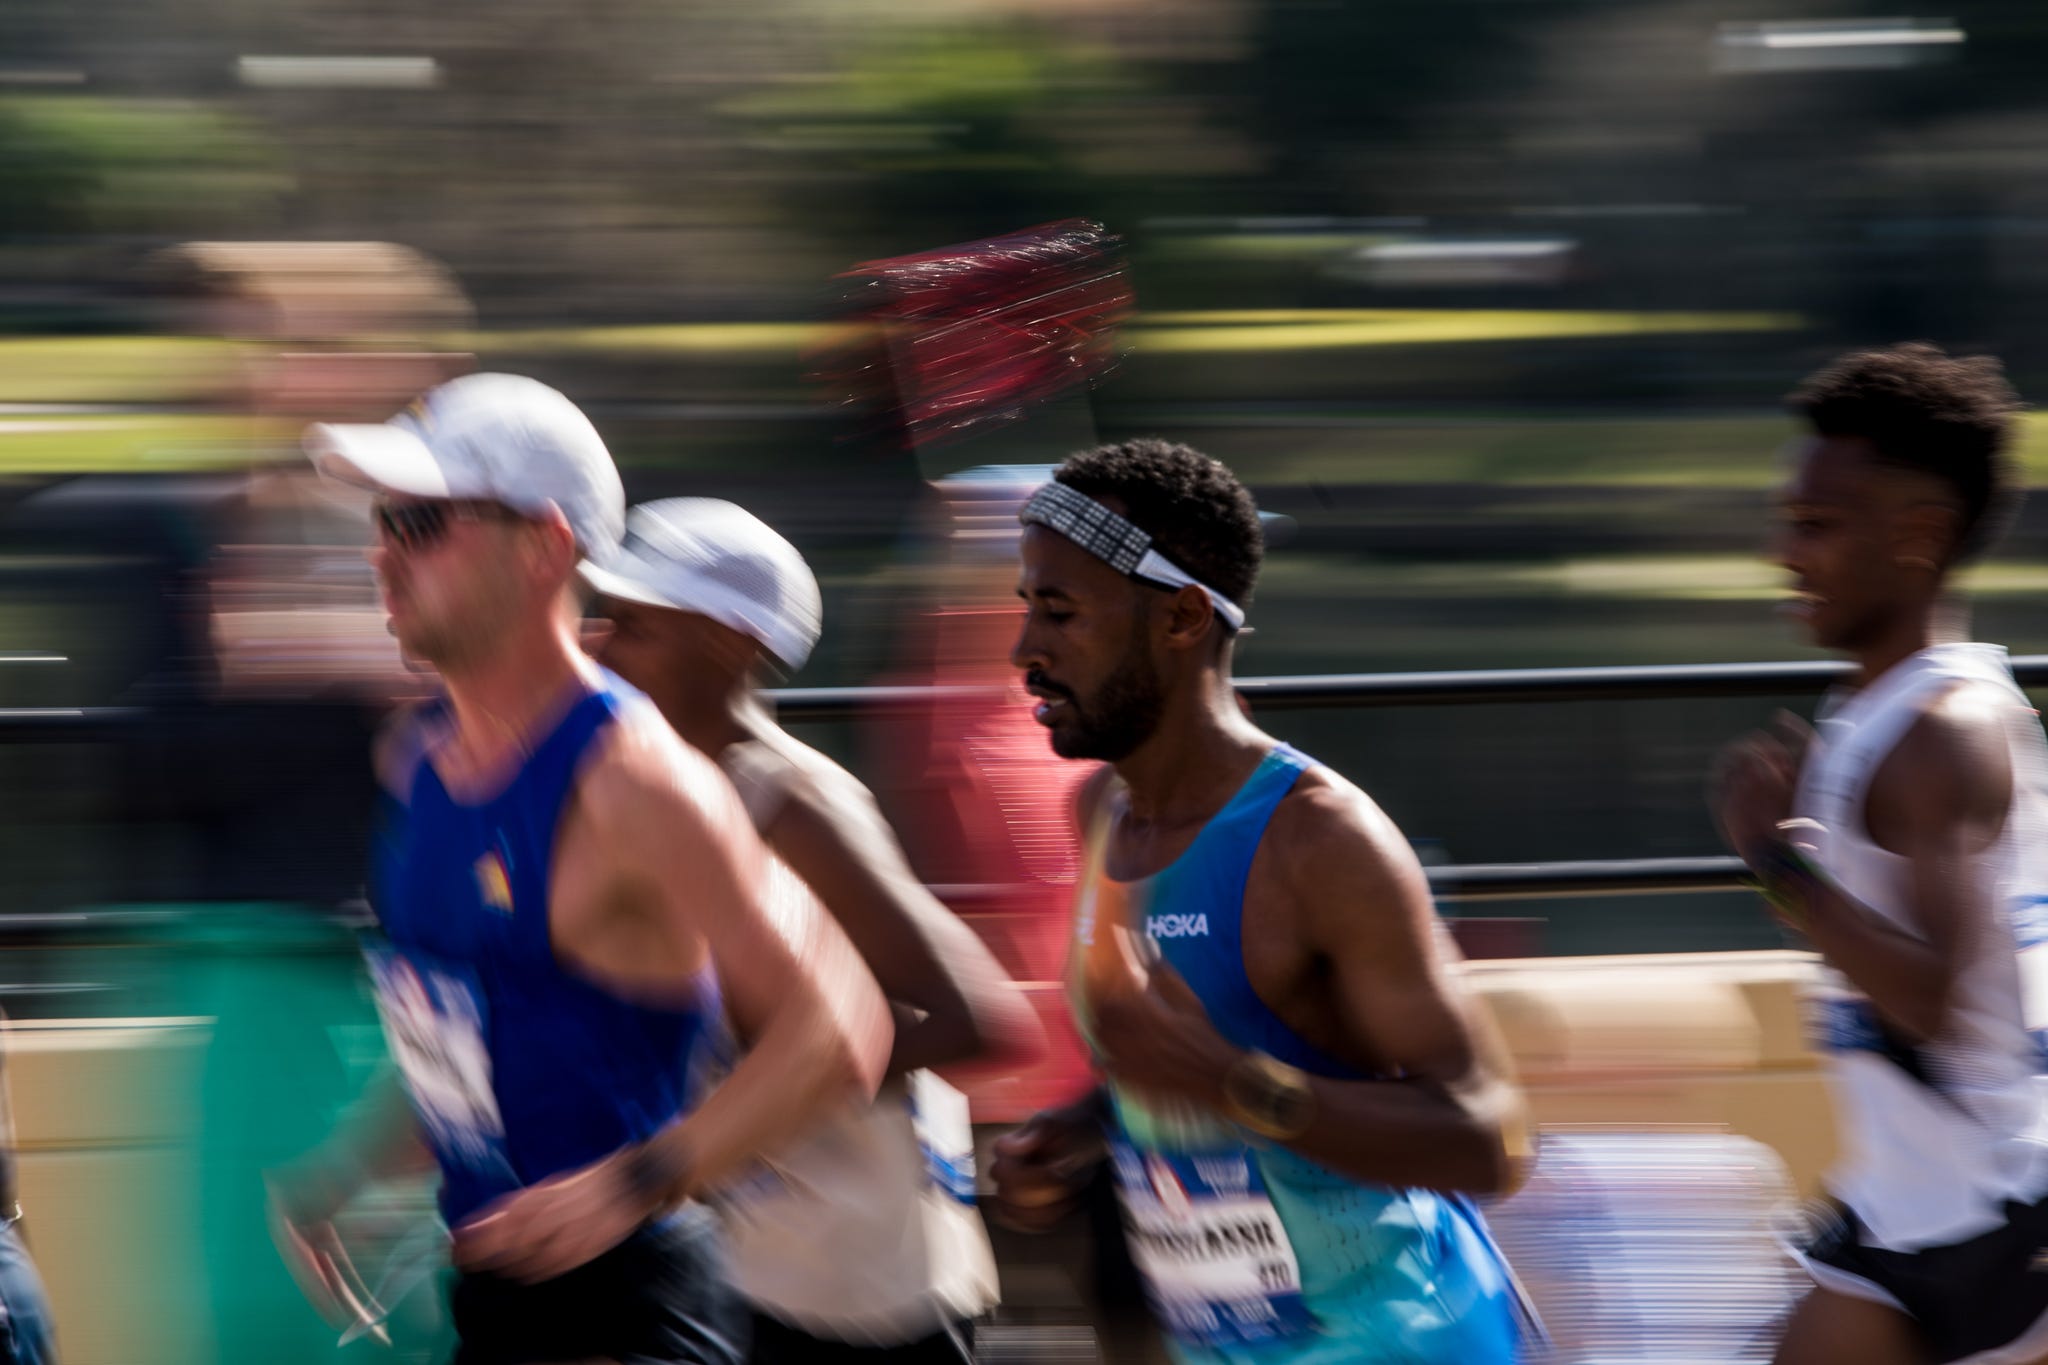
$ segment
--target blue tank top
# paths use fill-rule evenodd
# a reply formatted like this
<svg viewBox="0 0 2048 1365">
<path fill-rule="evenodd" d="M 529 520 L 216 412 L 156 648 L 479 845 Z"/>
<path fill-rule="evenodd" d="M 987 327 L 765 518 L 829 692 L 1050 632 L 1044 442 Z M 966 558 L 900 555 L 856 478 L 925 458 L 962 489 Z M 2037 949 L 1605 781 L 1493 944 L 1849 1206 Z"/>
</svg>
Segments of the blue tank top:
<svg viewBox="0 0 2048 1365">
<path fill-rule="evenodd" d="M 586 754 L 635 692 L 608 673 L 601 688 L 581 696 L 500 793 L 474 805 L 452 799 L 429 761 L 419 761 L 406 799 L 389 801 L 374 853 L 373 897 L 382 934 L 367 955 L 392 1051 L 405 1073 L 413 1104 L 442 1170 L 441 1212 L 452 1227 L 508 1192 L 584 1165 L 651 1135 L 690 1110 L 698 1099 L 699 1073 L 717 1044 L 718 992 L 709 968 L 671 1009 L 625 1001 L 560 962 L 550 940 L 549 890 L 557 825 Z"/>
<path fill-rule="evenodd" d="M 1112 1088 L 1118 1128 L 1111 1150 L 1133 1252 L 1176 1359 L 1195 1365 L 1335 1365 L 1339 1362 L 1441 1362 L 1445 1365 L 1495 1365 L 1515 1359 L 1523 1329 L 1514 1284 L 1475 1207 L 1464 1197 L 1364 1184 L 1208 1115 L 1156 1106 Z M 1244 893 L 1255 856 L 1273 812 L 1313 761 L 1280 744 L 1174 862 L 1152 877 L 1126 884 L 1108 878 L 1103 866 L 1107 820 L 1094 831 L 1075 924 L 1077 968 L 1098 937 L 1121 923 L 1186 981 L 1224 1038 L 1320 1076 L 1363 1080 L 1361 1074 L 1299 1036 L 1258 997 L 1245 970 L 1242 934 Z M 1084 978 L 1077 970 L 1071 983 L 1084 1036 L 1089 1030 Z"/>
</svg>

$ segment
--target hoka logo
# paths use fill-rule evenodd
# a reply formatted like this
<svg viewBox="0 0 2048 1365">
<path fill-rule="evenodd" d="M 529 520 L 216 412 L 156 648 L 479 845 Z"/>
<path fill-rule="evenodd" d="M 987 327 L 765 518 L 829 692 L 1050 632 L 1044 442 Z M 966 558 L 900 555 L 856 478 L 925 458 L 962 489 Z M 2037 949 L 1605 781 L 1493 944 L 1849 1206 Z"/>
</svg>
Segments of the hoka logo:
<svg viewBox="0 0 2048 1365">
<path fill-rule="evenodd" d="M 1148 935 L 1155 939 L 1210 935 L 1205 912 L 1192 914 L 1164 914 L 1147 916 L 1146 925 Z"/>
</svg>

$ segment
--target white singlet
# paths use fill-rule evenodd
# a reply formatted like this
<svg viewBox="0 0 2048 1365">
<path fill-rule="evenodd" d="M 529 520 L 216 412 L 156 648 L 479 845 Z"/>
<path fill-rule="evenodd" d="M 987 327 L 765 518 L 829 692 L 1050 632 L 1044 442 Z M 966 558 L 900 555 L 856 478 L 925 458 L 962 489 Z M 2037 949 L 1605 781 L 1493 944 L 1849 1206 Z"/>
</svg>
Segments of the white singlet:
<svg viewBox="0 0 2048 1365">
<path fill-rule="evenodd" d="M 2004 830 L 1977 863 L 1991 913 L 1971 929 L 1941 1034 L 1917 1045 L 1906 1042 L 1840 974 L 1827 968 L 1808 1002 L 1815 1045 L 1827 1055 L 1844 1154 L 1826 1184 L 1865 1224 L 1864 1244 L 1898 1252 L 1963 1241 L 2003 1224 L 2005 1200 L 2031 1203 L 2048 1191 L 2048 1087 L 2038 1033 L 2048 1022 L 2048 934 L 2041 931 L 2048 904 L 2048 743 L 1999 646 L 1944 643 L 1908 658 L 1859 691 L 1830 694 L 1820 710 L 1818 741 L 1805 763 L 1794 804 L 1794 815 L 1817 821 L 1818 864 L 1847 895 L 1900 930 L 1919 934 L 1911 911 L 1908 860 L 1876 845 L 1864 824 L 1865 805 L 1873 777 L 1931 700 L 1958 686 L 1975 688 L 1996 699 L 2007 717 L 2014 790 Z"/>
<path fill-rule="evenodd" d="M 972 1136 L 966 1097 L 927 1071 L 887 1079 L 872 1105 L 846 1109 L 763 1164 L 763 1170 L 721 1202 L 726 1217 L 733 1281 L 756 1308 L 813 1336 L 876 1346 L 908 1344 L 987 1311 L 998 1299 L 996 1268 L 989 1240 L 974 1205 Z M 767 830 L 782 807 L 785 759 L 755 742 L 727 748 L 720 759 L 757 828 Z M 773 894 L 809 894 L 780 860 L 772 860 L 773 875 L 792 884 Z"/>
</svg>

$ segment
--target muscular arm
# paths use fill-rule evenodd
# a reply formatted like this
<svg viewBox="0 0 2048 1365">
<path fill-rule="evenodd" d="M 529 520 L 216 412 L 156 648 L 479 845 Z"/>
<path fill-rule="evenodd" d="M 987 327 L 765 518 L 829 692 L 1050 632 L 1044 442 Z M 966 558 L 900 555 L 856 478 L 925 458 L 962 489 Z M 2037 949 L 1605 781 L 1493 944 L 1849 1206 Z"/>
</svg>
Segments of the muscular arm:
<svg viewBox="0 0 2048 1365">
<path fill-rule="evenodd" d="M 1377 1079 L 1304 1078 L 1314 1103 L 1306 1127 L 1286 1144 L 1334 1170 L 1374 1183 L 1489 1194 L 1509 1188 L 1524 1144 L 1522 1110 L 1502 1044 L 1454 982 L 1449 945 L 1441 944 L 1423 872 L 1392 824 L 1360 793 L 1320 770 L 1306 775 L 1275 813 L 1246 887 L 1248 940 L 1254 903 L 1265 948 L 1302 967 L 1288 999 L 1267 1001 L 1295 1031 Z M 1225 1081 L 1248 1055 L 1220 1035 L 1184 982 L 1158 967 L 1138 992 L 1103 985 L 1094 991 L 1095 1035 L 1113 1077 L 1137 1089 L 1183 1096 L 1228 1116 Z"/>
<path fill-rule="evenodd" d="M 1270 832 L 1272 867 L 1296 910 L 1306 947 L 1328 964 L 1336 1051 L 1391 1079 L 1356 1081 L 1312 1078 L 1316 1118 L 1292 1147 L 1334 1169 L 1382 1184 L 1479 1193 L 1500 1193 L 1515 1180 L 1510 1150 L 1524 1147 L 1522 1107 L 1505 1048 L 1489 1020 L 1457 983 L 1421 868 L 1395 826 L 1362 795 L 1338 782 L 1297 791 Z"/>
<path fill-rule="evenodd" d="M 676 1173 L 670 1197 L 679 1200 L 730 1175 L 756 1156 L 796 1135 L 831 1107 L 873 1095 L 889 1052 L 891 1033 L 886 1003 L 846 936 L 791 879 L 772 883 L 761 846 L 728 784 L 705 759 L 668 739 L 665 728 L 660 740 L 622 743 L 619 759 L 587 775 L 579 794 L 596 861 L 640 894 L 630 897 L 647 918 L 649 955 L 697 957 L 707 949 L 728 1010 L 752 1043 L 748 1053 L 701 1106 L 648 1144 L 658 1169 Z"/>
<path fill-rule="evenodd" d="M 846 933 L 891 1003 L 909 1007 L 909 1018 L 901 1009 L 888 1071 L 892 1074 L 974 1060 L 1022 1060 L 1042 1045 L 1040 1029 L 1024 997 L 977 936 L 918 881 L 868 792 L 850 777 L 834 783 L 804 776 L 794 780 L 786 803 L 766 833 L 771 847 L 814 893 Z"/>
<path fill-rule="evenodd" d="M 2012 800 L 2013 778 L 2001 707 L 1974 689 L 1958 689 L 1937 700 L 1906 734 L 1873 776 L 1864 819 L 1874 840 L 1908 861 L 1908 904 L 1916 932 L 1901 930 L 1831 885 L 1808 897 L 1802 928 L 1818 950 L 1860 990 L 1887 1021 L 1917 1043 L 1938 1033 L 1946 1016 L 1960 965 L 1967 960 L 1978 928 L 1993 911 L 1992 890 L 1981 878 L 1978 855 L 2000 835 Z"/>
<path fill-rule="evenodd" d="M 388 1064 L 375 1075 L 358 1098 L 345 1111 L 327 1138 L 280 1174 L 294 1188 L 303 1207 L 294 1206 L 293 1213 L 320 1218 L 329 1217 L 368 1182 L 427 1171 L 434 1165 L 397 1067 Z"/>
</svg>

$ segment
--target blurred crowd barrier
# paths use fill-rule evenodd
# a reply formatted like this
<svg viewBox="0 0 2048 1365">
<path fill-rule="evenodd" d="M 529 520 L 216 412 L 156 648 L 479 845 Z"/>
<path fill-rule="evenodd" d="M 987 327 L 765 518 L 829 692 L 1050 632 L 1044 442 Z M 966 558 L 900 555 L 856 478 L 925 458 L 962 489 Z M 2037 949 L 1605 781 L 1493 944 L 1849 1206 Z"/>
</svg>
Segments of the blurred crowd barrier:
<svg viewBox="0 0 2048 1365">
<path fill-rule="evenodd" d="M 1753 1140 L 1719 1132 L 1548 1131 L 1537 1167 L 1525 1188 L 1489 1212 L 1493 1232 L 1538 1309 L 1549 1338 L 1546 1349 L 1530 1353 L 1531 1365 L 1575 1365 L 1611 1361 L 1763 1365 L 1771 1359 L 1787 1318 L 1803 1290 L 1804 1274 L 1785 1246 L 1790 1185 L 1777 1154 Z"/>
<path fill-rule="evenodd" d="M 1816 959 L 1793 951 L 1636 955 L 1471 962 L 1465 971 L 1509 1041 L 1537 1123 L 1547 1129 L 1599 1124 L 1636 1130 L 1723 1130 L 1761 1142 L 1780 1156 L 1802 1195 L 1812 1196 L 1836 1151 L 1834 1118 L 1819 1059 L 1806 1045 L 1799 997 Z"/>
</svg>

